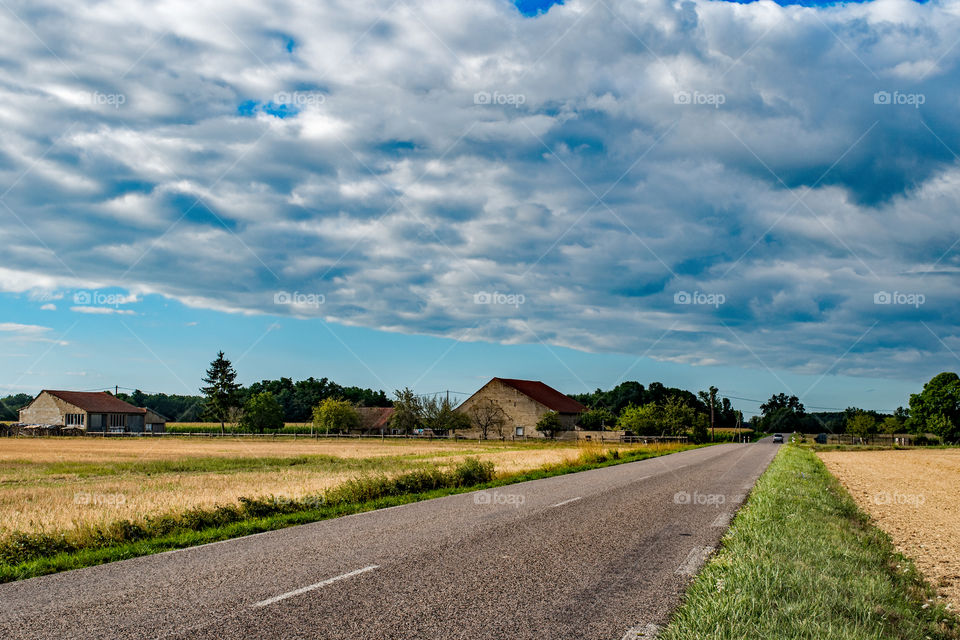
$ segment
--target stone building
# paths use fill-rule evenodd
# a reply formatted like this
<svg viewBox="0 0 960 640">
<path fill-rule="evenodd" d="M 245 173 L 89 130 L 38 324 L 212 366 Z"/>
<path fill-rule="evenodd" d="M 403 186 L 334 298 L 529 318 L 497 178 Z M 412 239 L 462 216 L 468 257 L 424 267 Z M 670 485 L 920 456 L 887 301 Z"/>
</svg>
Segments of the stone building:
<svg viewBox="0 0 960 640">
<path fill-rule="evenodd" d="M 164 432 L 167 420 L 152 410 L 133 406 L 105 392 L 82 392 L 51 390 L 42 390 L 39 395 L 19 412 L 19 423 L 26 425 L 56 426 L 80 428 L 89 433 L 96 432 L 121 433 L 149 433 Z"/>
<path fill-rule="evenodd" d="M 573 430 L 581 414 L 588 410 L 584 405 L 540 381 L 498 378 L 494 378 L 486 384 L 458 407 L 456 410 L 470 415 L 472 407 L 481 402 L 489 400 L 497 404 L 503 411 L 506 417 L 507 427 L 506 437 L 545 437 L 535 427 L 542 416 L 551 411 L 556 411 L 566 429 Z M 459 434 L 477 438 L 478 433 L 458 431 Z M 492 438 L 496 434 L 487 434 Z"/>
</svg>

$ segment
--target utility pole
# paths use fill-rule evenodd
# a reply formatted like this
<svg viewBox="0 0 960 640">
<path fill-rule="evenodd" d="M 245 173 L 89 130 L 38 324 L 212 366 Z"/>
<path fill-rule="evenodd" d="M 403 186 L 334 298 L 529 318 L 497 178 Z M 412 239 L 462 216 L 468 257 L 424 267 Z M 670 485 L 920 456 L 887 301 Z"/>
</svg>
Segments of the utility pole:
<svg viewBox="0 0 960 640">
<path fill-rule="evenodd" d="M 710 408 L 711 430 L 711 441 L 715 441 L 715 402 L 716 394 L 718 390 L 716 387 L 711 386 L 709 390 L 710 392 Z"/>
<path fill-rule="evenodd" d="M 117 386 L 115 386 L 115 392 L 114 396 L 116 396 L 118 395 L 118 391 L 119 387 Z"/>
</svg>

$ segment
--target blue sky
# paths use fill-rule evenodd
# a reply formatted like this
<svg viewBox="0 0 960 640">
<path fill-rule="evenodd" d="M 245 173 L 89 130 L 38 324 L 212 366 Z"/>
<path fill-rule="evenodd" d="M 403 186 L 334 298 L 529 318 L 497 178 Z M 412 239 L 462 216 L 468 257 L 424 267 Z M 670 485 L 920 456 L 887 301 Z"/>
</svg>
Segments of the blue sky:
<svg viewBox="0 0 960 640">
<path fill-rule="evenodd" d="M 470 392 L 493 375 L 535 378 L 574 393 L 631 379 L 701 390 L 714 383 L 727 395 L 758 400 L 785 390 L 815 407 L 894 409 L 939 371 L 957 369 L 960 340 L 956 327 L 960 189 L 957 3 L 891 0 L 812 7 L 768 3 L 626 1 L 341 3 L 332 0 L 309 6 L 291 2 L 210 4 L 12 2 L 0 18 L 0 130 L 0 214 L 4 259 L 0 264 L 0 393 L 121 386 L 174 393 L 195 393 L 204 367 L 220 348 L 235 360 L 242 381 L 315 375 L 362 386 Z M 734 400 L 749 415 L 757 403 Z"/>
</svg>

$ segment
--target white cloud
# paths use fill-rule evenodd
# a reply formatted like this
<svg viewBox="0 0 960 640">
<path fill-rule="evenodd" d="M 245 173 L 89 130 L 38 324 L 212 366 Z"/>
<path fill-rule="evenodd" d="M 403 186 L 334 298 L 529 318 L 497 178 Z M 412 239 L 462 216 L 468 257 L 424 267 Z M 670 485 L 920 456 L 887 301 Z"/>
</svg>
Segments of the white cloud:
<svg viewBox="0 0 960 640">
<path fill-rule="evenodd" d="M 113 307 L 83 306 L 74 306 L 70 307 L 71 311 L 83 314 L 100 315 L 136 315 L 135 311 L 127 309 L 121 309 Z"/>
</svg>

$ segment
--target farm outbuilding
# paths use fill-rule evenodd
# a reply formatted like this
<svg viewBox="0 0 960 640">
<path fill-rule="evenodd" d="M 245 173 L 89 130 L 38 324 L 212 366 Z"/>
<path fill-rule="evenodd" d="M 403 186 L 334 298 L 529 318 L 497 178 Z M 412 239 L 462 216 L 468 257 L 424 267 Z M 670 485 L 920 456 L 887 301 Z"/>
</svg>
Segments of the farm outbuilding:
<svg viewBox="0 0 960 640">
<path fill-rule="evenodd" d="M 19 420 L 22 425 L 53 426 L 67 427 L 82 430 L 88 433 L 156 433 L 165 431 L 166 419 L 152 410 L 133 406 L 106 392 L 84 392 L 53 390 L 42 390 L 34 400 L 19 411 Z"/>
<path fill-rule="evenodd" d="M 543 415 L 551 411 L 557 412 L 564 427 L 570 430 L 574 429 L 581 414 L 588 409 L 581 403 L 540 381 L 513 379 L 495 377 L 486 384 L 458 407 L 457 411 L 470 415 L 473 407 L 482 402 L 490 401 L 500 407 L 504 413 L 508 431 L 505 435 L 509 437 L 545 437 L 535 427 Z M 458 431 L 458 434 L 478 437 L 475 433 Z"/>
</svg>

